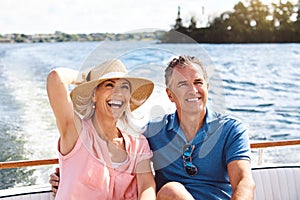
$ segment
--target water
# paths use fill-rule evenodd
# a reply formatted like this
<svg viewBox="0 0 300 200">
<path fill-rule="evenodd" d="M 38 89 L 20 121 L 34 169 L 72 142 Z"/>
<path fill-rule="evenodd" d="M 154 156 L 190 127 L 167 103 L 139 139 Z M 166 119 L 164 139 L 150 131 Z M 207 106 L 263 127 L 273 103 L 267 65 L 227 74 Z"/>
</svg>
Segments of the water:
<svg viewBox="0 0 300 200">
<path fill-rule="evenodd" d="M 250 129 L 250 137 L 252 141 L 295 139 L 299 139 L 300 121 L 300 96 L 298 92 L 300 88 L 300 44 L 228 44 L 224 45 L 206 44 L 157 44 L 153 42 L 86 42 L 84 43 L 22 44 L 0 44 L 0 161 L 8 161 L 26 159 L 37 159 L 57 157 L 56 149 L 58 136 L 54 117 L 49 105 L 45 88 L 46 77 L 50 70 L 56 67 L 64 66 L 79 70 L 93 65 L 110 58 L 118 58 L 122 60 L 132 73 L 153 79 L 156 85 L 154 94 L 147 103 L 137 110 L 137 114 L 148 113 L 146 119 L 157 117 L 174 109 L 164 93 L 163 70 L 172 55 L 185 54 L 194 55 L 201 58 L 208 67 L 208 71 L 211 77 L 210 82 L 210 104 L 217 110 L 228 113 L 242 119 Z M 49 175 L 53 170 L 53 166 L 45 167 L 18 169 L 8 169 L 0 171 L 0 189 L 14 186 L 47 183 Z M 286 163 L 284 164 L 299 163 L 300 157 L 300 147 L 280 147 L 267 149 L 264 156 L 264 164 Z M 253 150 L 253 157 L 255 165 L 257 151 Z"/>
</svg>

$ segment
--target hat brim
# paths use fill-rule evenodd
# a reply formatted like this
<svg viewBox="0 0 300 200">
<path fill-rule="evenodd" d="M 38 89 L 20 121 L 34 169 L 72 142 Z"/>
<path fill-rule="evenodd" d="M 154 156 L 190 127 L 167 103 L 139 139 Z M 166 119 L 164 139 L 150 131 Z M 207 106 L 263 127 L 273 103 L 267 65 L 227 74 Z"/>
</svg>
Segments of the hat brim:
<svg viewBox="0 0 300 200">
<path fill-rule="evenodd" d="M 139 107 L 148 99 L 152 92 L 154 87 L 154 83 L 148 79 L 132 77 L 128 76 L 124 75 L 126 76 L 114 76 L 91 81 L 83 83 L 79 85 L 72 90 L 70 94 L 74 109 L 78 114 L 84 115 L 83 111 L 79 111 L 77 107 L 77 105 L 81 105 L 82 103 L 83 102 L 79 99 L 87 98 L 91 97 L 94 89 L 101 83 L 107 80 L 112 79 L 125 79 L 129 81 L 131 86 L 131 87 L 130 110 L 133 111 Z"/>
</svg>

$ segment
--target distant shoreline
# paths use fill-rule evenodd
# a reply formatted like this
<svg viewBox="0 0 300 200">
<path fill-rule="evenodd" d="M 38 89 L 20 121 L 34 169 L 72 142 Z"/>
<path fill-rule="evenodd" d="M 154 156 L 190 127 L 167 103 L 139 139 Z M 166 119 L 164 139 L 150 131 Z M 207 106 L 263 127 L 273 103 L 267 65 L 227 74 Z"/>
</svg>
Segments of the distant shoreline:
<svg viewBox="0 0 300 200">
<path fill-rule="evenodd" d="M 31 35 L 16 33 L 0 35 L 0 43 L 42 43 L 65 42 L 76 42 L 99 41 L 103 41 L 107 40 L 112 41 L 132 40 L 136 41 L 159 40 L 165 35 L 166 31 L 143 32 L 137 33 L 124 33 L 120 34 L 110 33 L 101 33 L 79 34 L 69 34 L 57 31 L 53 34 L 35 34 Z"/>
</svg>

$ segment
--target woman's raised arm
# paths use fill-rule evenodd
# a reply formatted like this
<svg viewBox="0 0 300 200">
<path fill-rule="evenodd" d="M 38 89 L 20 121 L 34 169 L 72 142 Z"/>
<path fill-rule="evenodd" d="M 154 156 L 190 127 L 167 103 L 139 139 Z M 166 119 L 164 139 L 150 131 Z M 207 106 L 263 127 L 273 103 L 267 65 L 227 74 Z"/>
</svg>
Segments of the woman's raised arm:
<svg viewBox="0 0 300 200">
<path fill-rule="evenodd" d="M 61 138 L 60 139 L 60 149 L 61 153 L 66 154 L 71 151 L 77 141 L 78 135 L 74 121 L 74 117 L 75 117 L 74 113 L 73 106 L 71 99 L 69 95 L 68 88 L 71 84 L 75 84 L 78 76 L 78 71 L 73 70 L 68 68 L 56 68 L 50 72 L 47 78 L 47 91 L 49 100 L 56 119 L 57 126 L 59 130 Z"/>
</svg>

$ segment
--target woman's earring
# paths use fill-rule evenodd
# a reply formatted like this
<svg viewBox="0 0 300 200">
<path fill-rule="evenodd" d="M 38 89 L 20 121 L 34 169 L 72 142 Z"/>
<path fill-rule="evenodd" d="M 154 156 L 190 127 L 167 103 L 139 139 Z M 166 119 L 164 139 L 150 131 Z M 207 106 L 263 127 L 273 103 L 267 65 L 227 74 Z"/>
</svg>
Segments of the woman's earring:
<svg viewBox="0 0 300 200">
<path fill-rule="evenodd" d="M 92 100 L 93 104 L 92 108 L 95 109 L 95 102 L 96 104 L 95 98 L 95 94 L 93 94 Z"/>
</svg>

